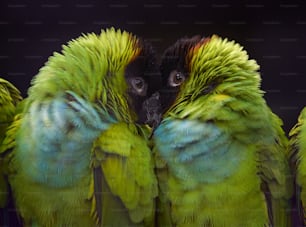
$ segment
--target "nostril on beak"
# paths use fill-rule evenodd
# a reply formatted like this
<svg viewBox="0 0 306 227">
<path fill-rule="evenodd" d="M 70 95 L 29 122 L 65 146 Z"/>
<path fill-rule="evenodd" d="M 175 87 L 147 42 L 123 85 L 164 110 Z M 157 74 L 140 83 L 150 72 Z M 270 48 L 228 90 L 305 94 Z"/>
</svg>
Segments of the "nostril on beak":
<svg viewBox="0 0 306 227">
<path fill-rule="evenodd" d="M 154 92 L 149 98 L 144 101 L 142 106 L 143 116 L 145 117 L 144 122 L 148 124 L 152 127 L 152 126 L 154 127 L 159 124 L 161 116 L 161 112 L 160 93 L 158 92 Z"/>
<path fill-rule="evenodd" d="M 156 92 L 152 94 L 151 98 L 154 98 L 159 100 L 160 96 L 160 93 L 158 92 Z"/>
</svg>

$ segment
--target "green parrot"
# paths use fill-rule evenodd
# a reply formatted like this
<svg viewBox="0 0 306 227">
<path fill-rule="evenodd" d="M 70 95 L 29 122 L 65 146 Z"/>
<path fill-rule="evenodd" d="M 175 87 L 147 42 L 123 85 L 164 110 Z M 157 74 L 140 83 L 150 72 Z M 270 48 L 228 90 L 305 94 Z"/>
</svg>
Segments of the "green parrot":
<svg viewBox="0 0 306 227">
<path fill-rule="evenodd" d="M 189 38 L 182 38 L 164 51 L 160 67 L 163 85 L 159 93 L 160 97 L 156 94 L 154 101 L 160 99 L 163 115 L 153 134 L 154 145 L 153 152 L 155 159 L 159 190 L 157 209 L 158 226 L 258 226 L 290 226 L 290 206 L 289 200 L 292 194 L 292 185 L 288 160 L 286 159 L 287 139 L 282 128 L 282 122 L 271 110 L 267 105 L 263 97 L 263 91 L 259 89 L 261 79 L 258 71 L 259 67 L 254 60 L 250 60 L 246 51 L 237 43 L 214 35 L 207 38 L 196 36 Z"/>
<path fill-rule="evenodd" d="M 8 129 L 0 152 L 5 152 L 9 168 L 8 176 L 17 209 L 25 226 L 150 226 L 154 225 L 155 201 L 157 194 L 157 182 L 154 171 L 154 164 L 148 142 L 149 128 L 136 123 L 139 107 L 147 95 L 149 78 L 155 65 L 154 52 L 150 44 L 128 32 L 109 28 L 98 34 L 85 34 L 63 46 L 63 51 L 52 55 L 34 78 L 28 92 L 28 96 L 24 101 L 22 110 Z"/>
<path fill-rule="evenodd" d="M 304 226 L 306 225 L 306 210 L 305 212 L 306 206 L 306 165 L 305 155 L 306 149 L 306 108 L 304 107 L 299 116 L 297 124 L 293 127 L 289 133 L 290 138 L 289 145 L 289 157 L 295 182 L 296 190 L 296 195 L 295 195 L 299 220 L 299 221 L 304 224 L 300 224 Z"/>
<path fill-rule="evenodd" d="M 6 80 L 1 78 L 0 79 L 0 130 L 0 144 L 1 144 L 5 136 L 6 129 L 12 122 L 14 117 L 17 104 L 22 100 L 22 97 L 19 90 L 12 84 Z"/>
<path fill-rule="evenodd" d="M 0 147 L 5 136 L 5 133 L 8 127 L 13 121 L 16 110 L 16 106 L 22 99 L 20 92 L 14 85 L 4 79 L 0 78 Z M 6 168 L 3 157 L 0 154 L 0 209 L 3 209 L 0 215 L 1 218 L 0 225 L 5 225 L 9 223 L 3 223 L 8 219 L 9 213 L 8 215 L 6 209 L 8 204 L 9 192 L 9 187 L 8 182 L 5 176 L 5 172 Z"/>
</svg>

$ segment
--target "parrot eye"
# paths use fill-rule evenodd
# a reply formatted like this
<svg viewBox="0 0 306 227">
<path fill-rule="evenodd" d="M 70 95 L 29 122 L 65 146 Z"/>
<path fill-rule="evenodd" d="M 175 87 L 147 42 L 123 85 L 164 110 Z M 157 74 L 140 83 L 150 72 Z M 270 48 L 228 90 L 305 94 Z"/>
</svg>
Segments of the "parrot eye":
<svg viewBox="0 0 306 227">
<path fill-rule="evenodd" d="M 175 70 L 173 70 L 170 74 L 168 81 L 168 84 L 172 87 L 176 87 L 180 85 L 185 81 L 185 77 L 184 74 Z"/>
<path fill-rule="evenodd" d="M 134 90 L 134 94 L 135 93 L 142 96 L 145 95 L 146 95 L 146 91 L 147 87 L 145 82 L 143 78 L 139 77 L 135 77 L 130 80 L 132 89 Z"/>
</svg>

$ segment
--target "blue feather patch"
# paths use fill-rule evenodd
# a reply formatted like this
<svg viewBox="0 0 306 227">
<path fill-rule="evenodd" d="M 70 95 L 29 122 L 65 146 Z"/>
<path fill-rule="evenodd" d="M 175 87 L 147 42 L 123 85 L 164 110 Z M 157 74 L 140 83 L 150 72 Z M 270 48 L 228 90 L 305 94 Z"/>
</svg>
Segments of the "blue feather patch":
<svg viewBox="0 0 306 227">
<path fill-rule="evenodd" d="M 181 120 L 168 118 L 163 120 L 154 133 L 154 137 L 155 145 L 160 155 L 167 163 L 172 172 L 179 178 L 183 180 L 192 180 L 196 182 L 215 183 L 223 180 L 234 173 L 238 164 L 244 157 L 243 149 L 237 149 L 239 146 L 231 138 L 227 133 L 211 122 L 203 122 L 199 120 Z"/>
<path fill-rule="evenodd" d="M 66 91 L 63 95 L 52 100 L 38 103 L 34 101 L 30 106 L 29 111 L 25 113 L 17 139 L 17 148 L 20 151 L 16 153 L 16 157 L 19 161 L 26 173 L 33 181 L 45 184 L 54 187 L 63 187 L 71 185 L 76 182 L 90 170 L 90 152 L 94 140 L 115 121 L 110 115 L 100 110 L 96 110 L 92 105 L 72 92 Z"/>
</svg>

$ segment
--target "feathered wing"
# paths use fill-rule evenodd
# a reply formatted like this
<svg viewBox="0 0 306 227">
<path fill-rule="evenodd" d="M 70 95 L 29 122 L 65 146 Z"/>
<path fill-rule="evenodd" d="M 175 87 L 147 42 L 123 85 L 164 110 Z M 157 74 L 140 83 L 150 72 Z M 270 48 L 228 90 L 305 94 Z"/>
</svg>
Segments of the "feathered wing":
<svg viewBox="0 0 306 227">
<path fill-rule="evenodd" d="M 235 165 L 231 164 L 223 167 L 219 172 L 218 169 L 222 163 L 218 163 L 216 157 L 220 156 L 230 146 L 228 141 L 229 137 L 212 123 L 197 120 L 179 119 L 169 117 L 162 121 L 160 125 L 154 133 L 155 143 L 155 159 L 160 192 L 157 204 L 158 226 L 170 226 L 174 225 L 183 226 L 199 226 L 204 224 L 208 220 L 213 217 L 213 213 L 218 213 L 225 208 L 217 207 L 218 203 L 210 203 L 206 190 L 209 186 L 205 189 L 205 183 L 219 182 L 226 177 L 226 175 L 231 173 L 227 167 L 233 168 Z M 210 176 L 207 176 L 206 171 L 214 170 Z M 219 225 L 223 225 L 221 219 Z M 213 225 L 218 225 L 214 221 Z"/>
<path fill-rule="evenodd" d="M 170 201 L 160 199 L 160 204 L 166 213 L 171 205 L 172 213 L 171 217 L 163 216 L 159 218 L 162 225 L 170 222 L 180 226 L 184 226 L 193 225 L 198 226 L 202 225 L 207 226 L 213 225 L 218 226 L 233 226 L 237 225 L 246 226 L 263 226 L 269 222 L 265 200 L 261 193 L 260 182 L 257 176 L 254 147 L 236 140 L 221 127 L 211 122 L 205 122 L 197 120 L 169 120 L 162 122 L 161 126 L 156 130 L 156 144 L 159 150 L 159 156 L 161 156 L 157 163 L 160 191 L 164 192 Z M 245 209 L 240 209 L 237 204 L 246 204 Z M 161 164 L 164 160 L 167 164 L 166 168 Z M 247 217 L 246 219 L 238 218 L 242 216 Z"/>
<path fill-rule="evenodd" d="M 89 186 L 89 181 L 86 175 L 89 171 L 88 165 L 91 147 L 94 139 L 98 136 L 100 131 L 105 129 L 115 121 L 106 114 L 100 114 L 105 117 L 98 117 L 96 110 L 77 95 L 70 91 L 66 91 L 62 96 L 46 101 L 40 105 L 36 102 L 29 105 L 29 109 L 25 109 L 25 103 L 22 103 L 22 112 L 16 115 L 14 121 L 8 129 L 4 140 L 1 147 L 0 152 L 4 155 L 7 168 L 6 174 L 8 175 L 14 196 L 15 204 L 23 220 L 23 225 L 38 225 L 49 226 L 61 224 L 74 225 L 91 225 L 93 222 L 90 216 L 90 203 L 86 202 L 87 196 L 86 190 Z M 41 150 L 45 151 L 42 154 L 36 153 Z M 32 203 L 34 199 L 37 203 Z"/>
<path fill-rule="evenodd" d="M 92 150 L 92 168 L 93 172 L 90 195 L 92 202 L 92 213 L 101 224 L 106 226 L 111 223 L 117 226 L 154 226 L 154 217 L 155 207 L 154 200 L 157 195 L 157 183 L 154 171 L 154 165 L 146 138 L 148 135 L 145 128 L 137 128 L 133 125 L 126 123 L 117 123 L 112 126 L 97 139 Z"/>
<path fill-rule="evenodd" d="M 283 131 L 281 127 L 282 123 L 280 119 L 275 115 L 271 111 L 271 123 L 273 128 L 271 134 L 274 135 L 274 140 L 267 144 L 264 143 L 258 147 L 258 157 L 259 161 L 258 165 L 259 169 L 259 174 L 262 180 L 263 184 L 263 190 L 265 193 L 267 202 L 270 207 L 270 212 L 271 220 L 274 226 L 291 226 L 291 200 L 293 192 L 293 184 L 291 172 L 289 164 L 288 153 L 287 151 L 288 147 L 288 140 Z"/>
<path fill-rule="evenodd" d="M 204 224 L 208 226 L 212 224 L 218 226 L 234 226 L 240 221 L 242 226 L 246 225 L 263 226 L 273 222 L 273 226 L 290 226 L 290 206 L 289 201 L 292 194 L 292 184 L 286 154 L 287 141 L 283 132 L 279 131 L 280 125 L 276 127 L 277 133 L 275 139 L 275 144 L 262 144 L 259 140 L 256 144 L 245 143 L 235 138 L 220 126 L 211 122 L 201 122 L 200 120 L 174 119 L 170 117 L 163 121 L 155 132 L 156 156 L 156 165 L 160 191 L 157 205 L 158 215 L 158 223 L 162 226 L 172 224 L 183 226 Z M 243 210 L 236 204 L 246 204 Z M 212 199 L 216 194 L 220 195 L 218 199 Z M 249 217 L 246 219 L 240 219 L 241 216 Z M 217 218 L 221 216 L 227 217 L 223 219 Z M 278 124 L 280 119 L 275 118 Z M 227 193 L 235 191 L 240 193 Z M 249 206 L 253 211 L 248 210 Z"/>
<path fill-rule="evenodd" d="M 305 209 L 306 205 L 306 162 L 305 158 L 306 146 L 306 122 L 305 124 L 306 118 L 306 107 L 301 112 L 298 118 L 298 122 L 296 124 L 291 130 L 289 134 L 290 138 L 289 145 L 289 158 L 291 166 L 293 176 L 295 183 L 295 192 L 296 202 L 300 220 L 305 226 L 306 222 L 306 213 Z"/>
<path fill-rule="evenodd" d="M 0 145 L 4 138 L 6 129 L 11 123 L 12 122 L 14 117 L 17 104 L 22 100 L 21 94 L 17 88 L 9 82 L 1 78 L 0 79 Z"/>
<path fill-rule="evenodd" d="M 2 164 L 1 162 L 1 167 L 3 171 L 2 173 L 3 175 L 3 179 L 5 179 L 6 180 L 2 182 L 6 184 L 6 189 L 8 185 L 7 179 L 7 175 L 8 175 L 16 170 L 13 170 L 15 169 L 10 167 L 10 162 L 13 156 L 13 150 L 16 144 L 15 137 L 17 131 L 20 126 L 21 114 L 17 113 L 14 118 L 10 126 L 8 127 L 7 128 L 5 136 L 2 142 L 2 144 L 0 144 L 0 153 Z M 2 204 L 5 205 L 5 204 L 6 203 Z"/>
<path fill-rule="evenodd" d="M 0 147 L 3 142 L 8 127 L 13 121 L 15 114 L 17 105 L 22 99 L 21 95 L 18 89 L 13 85 L 9 82 L 1 78 L 0 79 Z M 0 207 L 4 207 L 7 201 L 8 183 L 4 175 L 6 165 L 4 162 L 4 157 L 0 152 Z"/>
<path fill-rule="evenodd" d="M 76 185 L 82 185 L 82 190 L 88 189 L 88 195 L 82 199 L 88 199 L 88 203 L 80 203 L 75 209 L 84 209 L 86 214 L 86 209 L 91 209 L 91 215 L 86 218 L 79 216 L 79 223 L 92 223 L 87 219 L 92 219 L 97 225 L 106 226 L 112 225 L 117 226 L 154 226 L 154 219 L 155 205 L 154 200 L 157 195 L 157 183 L 154 171 L 154 165 L 146 138 L 149 134 L 149 129 L 143 128 L 137 128 L 132 124 L 120 123 L 116 123 L 109 119 L 104 126 L 102 122 L 96 122 L 96 126 L 102 128 L 107 126 L 110 122 L 114 124 L 102 133 L 94 143 L 92 150 L 91 165 L 91 177 L 89 182 L 82 180 Z M 51 203 L 52 197 L 50 194 L 50 199 L 46 198 L 46 201 L 50 200 L 50 207 L 40 207 L 34 204 L 33 209 L 21 211 L 26 224 L 34 224 L 36 219 L 40 223 L 44 223 L 49 226 L 52 223 L 72 223 L 76 224 L 75 213 L 83 213 L 77 211 L 71 216 L 72 220 L 64 220 L 62 215 L 55 215 L 59 200 Z M 11 163 L 8 169 L 8 174 L 13 175 L 19 171 L 16 165 L 12 164 L 15 161 L 16 135 L 21 126 L 22 114 L 17 114 L 12 125 L 8 128 L 6 137 L 3 142 L 0 152 L 5 153 L 6 163 Z M 73 121 L 69 122 L 82 130 L 84 122 L 71 114 L 76 110 L 72 108 L 70 113 L 69 109 L 65 115 Z M 53 127 L 54 131 L 50 129 L 46 129 L 46 125 L 39 128 L 42 134 L 47 133 L 43 130 L 48 130 L 49 135 L 54 132 L 61 133 L 62 122 L 57 122 L 56 127 Z M 71 92 L 69 92 L 69 99 L 63 101 L 74 107 L 78 106 L 74 102 L 82 102 L 81 99 Z M 55 142 L 54 137 L 46 141 L 40 140 L 43 144 L 51 149 Z M 48 217 L 38 217 L 27 212 L 37 213 L 36 209 L 42 209 Z M 56 193 L 66 195 L 66 191 L 56 187 L 49 191 L 56 190 Z M 47 123 L 46 116 L 35 114 L 37 121 L 41 121 L 43 117 Z M 72 143 L 65 138 L 62 138 L 61 146 L 64 146 L 65 142 Z M 45 193 L 42 186 L 40 193 Z M 62 219 L 52 219 L 57 216 Z M 75 113 L 82 112 L 81 109 Z M 31 130 L 27 127 L 29 134 Z M 87 194 L 85 190 L 82 194 Z M 58 112 L 54 109 L 53 113 Z M 20 176 L 17 180 L 21 180 Z M 58 179 L 60 183 L 62 179 Z M 70 97 L 72 94 L 74 98 Z M 38 189 L 34 187 L 32 189 Z"/>
</svg>

